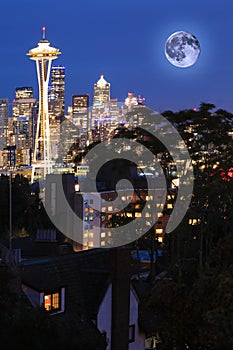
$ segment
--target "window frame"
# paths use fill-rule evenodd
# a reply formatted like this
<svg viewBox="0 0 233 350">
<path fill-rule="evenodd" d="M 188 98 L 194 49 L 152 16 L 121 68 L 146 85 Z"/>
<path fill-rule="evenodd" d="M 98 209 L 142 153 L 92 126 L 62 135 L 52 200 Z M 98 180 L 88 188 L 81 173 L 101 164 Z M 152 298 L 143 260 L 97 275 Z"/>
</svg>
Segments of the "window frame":
<svg viewBox="0 0 233 350">
<path fill-rule="evenodd" d="M 129 324 L 129 343 L 131 343 L 135 342 L 135 324 L 131 324 L 130 326 Z"/>
</svg>

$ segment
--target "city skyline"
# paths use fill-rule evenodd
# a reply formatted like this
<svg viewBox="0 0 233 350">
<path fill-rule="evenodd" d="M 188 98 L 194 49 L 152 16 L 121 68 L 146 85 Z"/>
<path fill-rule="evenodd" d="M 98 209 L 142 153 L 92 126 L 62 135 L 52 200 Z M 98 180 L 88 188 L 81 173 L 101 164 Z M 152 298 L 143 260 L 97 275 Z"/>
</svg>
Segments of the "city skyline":
<svg viewBox="0 0 233 350">
<path fill-rule="evenodd" d="M 233 67 L 231 63 L 231 51 L 228 44 L 231 40 L 232 32 L 230 25 L 231 13 L 233 5 L 226 1 L 213 3 L 208 1 L 203 4 L 199 0 L 189 6 L 182 0 L 170 5 L 167 1 L 155 3 L 149 0 L 145 5 L 138 1 L 124 3 L 120 1 L 109 2 L 102 0 L 97 4 L 91 1 L 82 4 L 71 1 L 68 6 L 54 6 L 54 1 L 47 4 L 44 0 L 31 6 L 29 1 L 25 0 L 19 4 L 13 0 L 14 12 L 7 4 L 3 4 L 3 10 L 6 15 L 1 20 L 1 28 L 7 39 L 2 42 L 2 61 L 0 94 L 1 98 L 7 97 L 12 101 L 15 88 L 19 86 L 32 86 L 35 91 L 35 96 L 38 97 L 35 71 L 25 56 L 28 48 L 37 43 L 41 38 L 41 26 L 46 25 L 48 39 L 63 52 L 63 56 L 57 60 L 57 64 L 66 66 L 66 106 L 72 104 L 72 95 L 87 94 L 93 95 L 93 86 L 102 73 L 112 87 L 112 98 L 118 97 L 119 101 L 124 101 L 129 91 L 146 98 L 146 104 L 159 112 L 169 109 L 175 110 L 196 107 L 203 101 L 214 103 L 219 108 L 233 110 L 233 101 L 231 103 Z M 169 35 L 176 30 L 186 30 L 194 34 L 199 39 L 202 51 L 198 62 L 192 67 L 185 69 L 175 68 L 166 59 L 164 52 L 165 42 Z M 226 48 L 230 53 L 226 55 Z M 46 11 L 41 11 L 46 6 Z"/>
</svg>

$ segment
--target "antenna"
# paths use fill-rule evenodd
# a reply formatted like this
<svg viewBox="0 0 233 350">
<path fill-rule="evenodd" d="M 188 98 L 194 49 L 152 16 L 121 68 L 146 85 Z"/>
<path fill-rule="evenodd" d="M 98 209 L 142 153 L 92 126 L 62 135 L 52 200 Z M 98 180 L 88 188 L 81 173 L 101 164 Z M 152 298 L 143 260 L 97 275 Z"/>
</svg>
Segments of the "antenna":
<svg viewBox="0 0 233 350">
<path fill-rule="evenodd" d="M 46 28 L 44 25 L 42 28 L 42 39 L 45 40 L 46 36 Z"/>
</svg>

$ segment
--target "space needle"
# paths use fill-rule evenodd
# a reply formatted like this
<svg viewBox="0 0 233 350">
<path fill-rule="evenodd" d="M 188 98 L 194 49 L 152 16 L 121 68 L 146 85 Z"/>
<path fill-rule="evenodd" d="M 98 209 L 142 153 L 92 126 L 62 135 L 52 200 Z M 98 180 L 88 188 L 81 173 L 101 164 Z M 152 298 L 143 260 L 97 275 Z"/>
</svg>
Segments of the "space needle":
<svg viewBox="0 0 233 350">
<path fill-rule="evenodd" d="M 51 174 L 52 166 L 50 144 L 50 129 L 49 125 L 48 104 L 48 87 L 51 68 L 52 60 L 56 59 L 61 53 L 58 48 L 51 47 L 49 42 L 46 38 L 46 29 L 44 26 L 42 29 L 42 38 L 39 42 L 36 48 L 31 49 L 27 54 L 32 60 L 36 61 L 37 76 L 38 80 L 39 92 L 39 109 L 38 113 L 36 133 L 35 144 L 33 152 L 32 168 L 31 181 L 33 183 L 35 178 L 36 168 L 41 172 L 41 178 L 45 179 L 47 174 Z"/>
</svg>

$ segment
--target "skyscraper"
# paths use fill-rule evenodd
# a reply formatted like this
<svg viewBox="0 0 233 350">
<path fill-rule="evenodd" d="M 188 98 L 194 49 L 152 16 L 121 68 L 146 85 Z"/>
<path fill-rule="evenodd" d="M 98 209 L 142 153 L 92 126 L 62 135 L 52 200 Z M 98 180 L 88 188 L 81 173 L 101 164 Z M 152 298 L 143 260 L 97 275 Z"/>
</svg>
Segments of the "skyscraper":
<svg viewBox="0 0 233 350">
<path fill-rule="evenodd" d="M 33 145 L 34 130 L 35 122 L 34 118 L 35 114 L 34 112 L 36 104 L 36 100 L 33 96 L 33 89 L 30 87 L 18 87 L 15 91 L 15 98 L 12 104 L 12 110 L 13 124 L 15 128 L 13 131 L 14 135 L 25 134 L 26 143 L 25 146 L 32 149 Z M 19 125 L 24 125 L 23 128 Z M 27 125 L 27 128 L 24 126 Z"/>
<path fill-rule="evenodd" d="M 109 116 L 109 112 L 110 92 L 110 83 L 109 83 L 105 80 L 103 75 L 102 74 L 100 78 L 98 81 L 94 86 L 93 106 L 92 107 L 92 129 L 99 128 L 102 123 L 103 119 L 104 118 L 108 116 Z"/>
<path fill-rule="evenodd" d="M 47 174 L 51 173 L 52 166 L 50 148 L 50 130 L 49 125 L 48 102 L 48 87 L 51 68 L 52 60 L 56 59 L 61 52 L 57 48 L 51 47 L 49 41 L 45 37 L 45 27 L 42 27 L 43 35 L 42 40 L 40 40 L 37 47 L 30 50 L 27 54 L 31 59 L 36 61 L 37 75 L 38 79 L 39 91 L 39 108 L 37 126 L 36 134 L 35 147 L 33 156 L 32 171 L 32 176 L 31 181 L 34 182 L 35 171 L 36 167 L 42 170 L 41 178 L 45 178 Z"/>
<path fill-rule="evenodd" d="M 64 115 L 65 107 L 65 67 L 63 66 L 53 66 L 51 72 L 51 92 L 53 96 L 53 100 L 50 101 L 55 104 L 54 107 L 54 113 L 56 116 L 60 115 L 58 116 Z"/>
<path fill-rule="evenodd" d="M 5 146 L 6 148 L 7 142 L 8 122 L 8 99 L 6 98 L 2 98 L 4 99 L 0 99 L 0 150 L 3 150 Z"/>
<path fill-rule="evenodd" d="M 94 85 L 94 90 L 93 105 L 101 103 L 102 104 L 108 103 L 110 99 L 110 83 L 109 83 L 104 79 L 104 75 L 101 75 L 101 76 L 97 83 L 95 84 Z"/>
<path fill-rule="evenodd" d="M 87 132 L 89 128 L 89 96 L 90 95 L 87 94 L 83 95 L 73 95 L 72 98 L 72 113 L 73 119 L 75 124 L 81 128 L 83 132 Z"/>
</svg>

